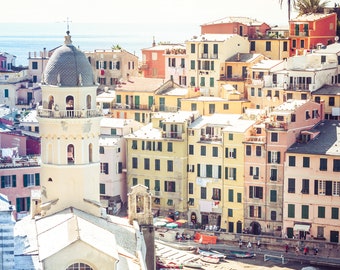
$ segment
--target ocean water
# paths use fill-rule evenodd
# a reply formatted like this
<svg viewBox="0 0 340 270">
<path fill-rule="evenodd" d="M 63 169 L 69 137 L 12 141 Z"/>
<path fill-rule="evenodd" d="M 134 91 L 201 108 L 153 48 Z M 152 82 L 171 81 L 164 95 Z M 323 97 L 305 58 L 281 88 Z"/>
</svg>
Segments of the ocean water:
<svg viewBox="0 0 340 270">
<path fill-rule="evenodd" d="M 135 54 L 141 59 L 141 50 L 152 46 L 153 39 L 155 38 L 156 44 L 160 42 L 183 43 L 195 35 L 199 34 L 199 25 L 189 24 L 163 24 L 159 23 L 151 24 L 115 24 L 93 23 L 71 23 L 69 26 L 70 34 L 72 37 L 73 45 L 84 51 L 92 51 L 96 49 L 109 49 L 114 45 L 118 45 L 129 52 Z M 63 44 L 65 34 L 67 30 L 67 25 L 64 23 L 12 23 L 10 24 L 0 23 L 0 52 L 6 52 L 16 56 L 16 66 L 27 66 L 29 52 L 41 52 L 45 47 L 47 51 L 55 48 Z"/>
</svg>

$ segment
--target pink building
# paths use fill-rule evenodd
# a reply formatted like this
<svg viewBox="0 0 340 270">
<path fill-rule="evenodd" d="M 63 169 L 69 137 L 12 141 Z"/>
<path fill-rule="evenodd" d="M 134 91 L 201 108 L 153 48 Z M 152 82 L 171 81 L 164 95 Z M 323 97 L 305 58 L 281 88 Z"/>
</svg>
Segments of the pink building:
<svg viewBox="0 0 340 270">
<path fill-rule="evenodd" d="M 282 206 L 283 202 L 284 166 L 284 155 L 289 146 L 296 142 L 299 138 L 302 130 L 310 129 L 321 120 L 321 105 L 312 101 L 300 100 L 290 100 L 275 108 L 270 114 L 268 118 L 261 124 L 254 126 L 254 137 L 245 142 L 245 187 L 246 191 L 245 206 L 245 226 L 252 234 L 270 233 L 278 236 L 282 234 L 283 216 Z"/>
<path fill-rule="evenodd" d="M 288 149 L 286 154 L 284 186 L 283 223 L 283 231 L 289 238 L 310 239 L 328 241 L 335 243 L 339 243 L 340 220 L 339 210 L 340 206 L 340 170 L 339 133 L 340 121 L 334 120 L 325 120 L 312 128 L 301 132 L 299 140 Z"/>
</svg>

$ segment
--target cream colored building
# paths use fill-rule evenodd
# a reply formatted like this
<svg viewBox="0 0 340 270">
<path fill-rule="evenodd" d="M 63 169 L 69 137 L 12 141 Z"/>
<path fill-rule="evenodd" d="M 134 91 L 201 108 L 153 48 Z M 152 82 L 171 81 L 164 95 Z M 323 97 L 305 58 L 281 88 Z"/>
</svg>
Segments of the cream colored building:
<svg viewBox="0 0 340 270">
<path fill-rule="evenodd" d="M 218 96 L 218 86 L 216 82 L 220 77 L 220 73 L 221 68 L 224 64 L 225 60 L 237 53 L 245 53 L 249 52 L 249 42 L 246 37 L 242 37 L 236 34 L 205 34 L 198 36 L 193 36 L 190 40 L 186 41 L 187 63 L 186 62 L 187 70 L 187 84 L 198 89 L 203 96 Z"/>
</svg>

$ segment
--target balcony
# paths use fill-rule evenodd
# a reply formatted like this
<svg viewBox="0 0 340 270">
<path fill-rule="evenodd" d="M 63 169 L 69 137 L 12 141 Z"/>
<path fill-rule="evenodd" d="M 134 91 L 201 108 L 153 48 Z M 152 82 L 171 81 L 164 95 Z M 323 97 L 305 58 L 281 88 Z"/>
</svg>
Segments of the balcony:
<svg viewBox="0 0 340 270">
<path fill-rule="evenodd" d="M 200 142 L 222 142 L 222 136 L 216 135 L 204 134 L 206 135 L 201 135 L 200 140 Z"/>
<path fill-rule="evenodd" d="M 92 110 L 54 110 L 48 109 L 38 108 L 37 116 L 43 118 L 87 118 L 98 117 L 102 116 L 102 113 L 96 109 Z"/>
<path fill-rule="evenodd" d="M 282 131 L 284 130 L 284 131 L 288 130 L 288 123 L 284 122 L 269 122 L 271 123 L 266 123 L 266 129 Z"/>
<path fill-rule="evenodd" d="M 162 134 L 162 138 L 173 139 L 182 139 L 182 133 L 180 132 L 167 131 L 163 131 Z"/>
<path fill-rule="evenodd" d="M 139 104 L 128 104 L 116 103 L 113 107 L 113 109 L 126 110 L 151 110 L 152 108 L 152 106 Z"/>
<path fill-rule="evenodd" d="M 267 137 L 263 136 L 247 136 L 246 138 L 245 136 L 245 141 L 248 143 L 257 143 L 261 144 L 265 143 L 265 138 Z"/>
</svg>

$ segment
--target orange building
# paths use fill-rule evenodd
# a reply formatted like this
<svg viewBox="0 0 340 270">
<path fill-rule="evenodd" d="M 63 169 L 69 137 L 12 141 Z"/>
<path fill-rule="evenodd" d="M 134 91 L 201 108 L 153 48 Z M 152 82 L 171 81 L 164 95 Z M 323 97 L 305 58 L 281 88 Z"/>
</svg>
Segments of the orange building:
<svg viewBox="0 0 340 270">
<path fill-rule="evenodd" d="M 201 34 L 236 34 L 247 37 L 252 38 L 257 38 L 260 36 L 266 36 L 266 31 L 270 29 L 269 25 L 263 22 L 260 22 L 250 18 L 244 17 L 227 17 L 222 19 L 221 19 L 201 25 Z"/>
<path fill-rule="evenodd" d="M 294 19 L 290 20 L 289 29 L 289 36 L 291 40 L 290 47 L 291 45 L 290 55 L 303 54 L 305 50 L 316 49 L 324 45 L 328 45 L 334 43 L 336 34 L 337 26 L 337 16 L 335 12 L 330 14 L 308 14 L 299 16 Z"/>
</svg>

